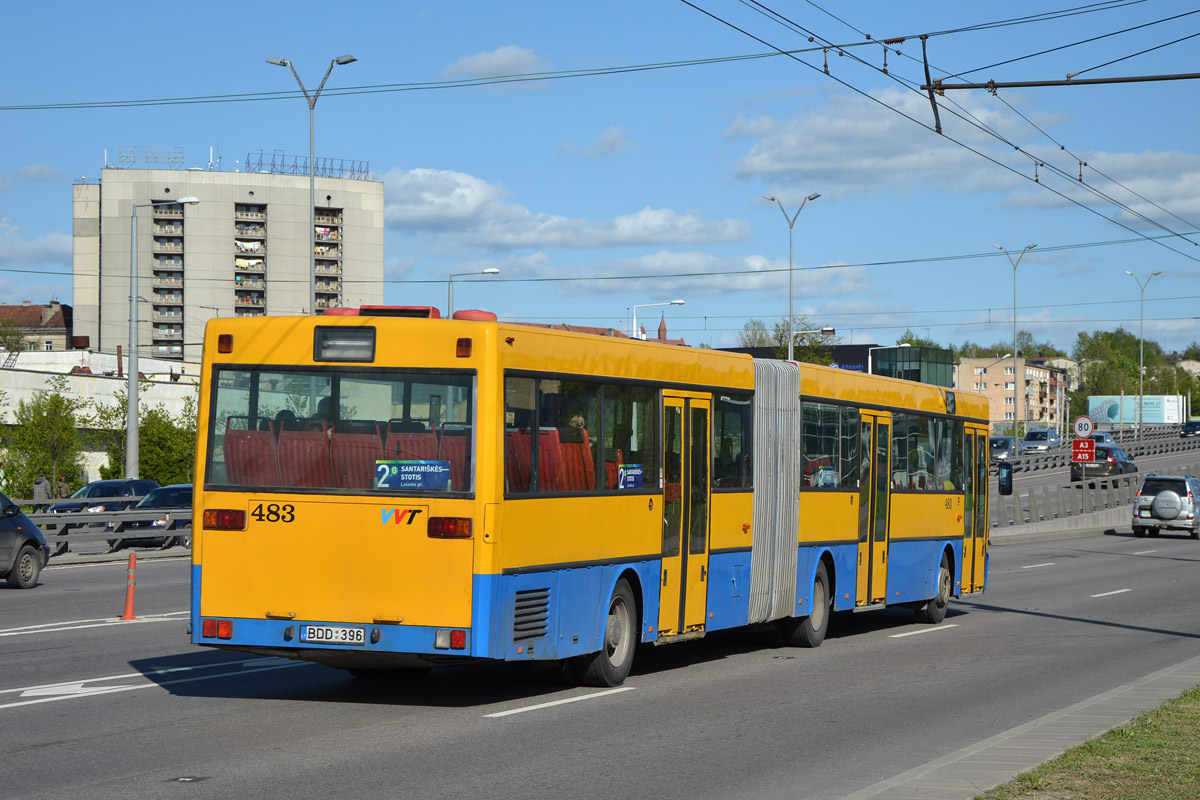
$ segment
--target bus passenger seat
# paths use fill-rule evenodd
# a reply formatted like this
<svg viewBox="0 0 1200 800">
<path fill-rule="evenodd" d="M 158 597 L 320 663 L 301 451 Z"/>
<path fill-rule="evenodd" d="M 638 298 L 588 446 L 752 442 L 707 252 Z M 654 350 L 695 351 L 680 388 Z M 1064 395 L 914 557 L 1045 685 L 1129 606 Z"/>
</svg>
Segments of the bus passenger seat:
<svg viewBox="0 0 1200 800">
<path fill-rule="evenodd" d="M 302 431 L 284 430 L 279 433 L 278 448 L 279 466 L 281 485 L 316 488 L 330 488 L 334 486 L 330 457 L 329 438 L 324 430 L 306 430 Z"/>
</svg>

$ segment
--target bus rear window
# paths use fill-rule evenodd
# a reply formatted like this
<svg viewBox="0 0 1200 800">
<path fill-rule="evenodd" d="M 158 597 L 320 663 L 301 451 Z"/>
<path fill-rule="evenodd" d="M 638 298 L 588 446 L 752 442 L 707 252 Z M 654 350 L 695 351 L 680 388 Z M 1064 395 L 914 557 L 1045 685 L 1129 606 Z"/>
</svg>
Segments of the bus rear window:
<svg viewBox="0 0 1200 800">
<path fill-rule="evenodd" d="M 474 376 L 470 373 L 421 373 L 387 370 L 356 371 L 347 369 L 305 370 L 218 368 L 213 376 L 205 488 L 273 488 L 345 493 L 465 493 L 473 489 L 474 415 Z"/>
</svg>

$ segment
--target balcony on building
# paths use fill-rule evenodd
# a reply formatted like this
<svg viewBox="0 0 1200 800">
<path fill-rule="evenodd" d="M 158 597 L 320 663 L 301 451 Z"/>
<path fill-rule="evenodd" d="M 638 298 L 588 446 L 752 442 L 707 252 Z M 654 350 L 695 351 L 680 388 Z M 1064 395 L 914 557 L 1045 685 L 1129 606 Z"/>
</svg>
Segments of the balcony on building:
<svg viewBox="0 0 1200 800">
<path fill-rule="evenodd" d="M 235 236 L 242 238 L 254 238 L 261 239 L 266 237 L 265 224 L 261 222 L 253 222 L 235 221 Z"/>
<path fill-rule="evenodd" d="M 266 243 L 263 239 L 245 239 L 235 238 L 234 243 L 235 252 L 242 254 L 258 254 L 265 253 Z"/>
<path fill-rule="evenodd" d="M 261 274 L 265 272 L 265 259 L 261 258 L 247 257 L 237 257 L 235 260 L 235 271 L 242 272 Z"/>
<path fill-rule="evenodd" d="M 160 237 L 156 236 L 153 240 L 153 251 L 157 253 L 162 252 L 182 252 L 184 248 L 183 243 L 183 239 L 178 237 Z"/>
<path fill-rule="evenodd" d="M 182 288 L 184 284 L 184 279 L 176 273 L 170 272 L 160 272 L 156 270 L 154 275 L 153 286 L 157 288 Z"/>
<path fill-rule="evenodd" d="M 235 219 L 240 220 L 252 220 L 262 221 L 266 219 L 266 207 L 263 205 L 238 203 L 235 208 Z"/>
<path fill-rule="evenodd" d="M 261 307 L 265 306 L 265 297 L 263 291 L 247 290 L 237 289 L 235 293 L 234 305 L 240 307 Z"/>
</svg>

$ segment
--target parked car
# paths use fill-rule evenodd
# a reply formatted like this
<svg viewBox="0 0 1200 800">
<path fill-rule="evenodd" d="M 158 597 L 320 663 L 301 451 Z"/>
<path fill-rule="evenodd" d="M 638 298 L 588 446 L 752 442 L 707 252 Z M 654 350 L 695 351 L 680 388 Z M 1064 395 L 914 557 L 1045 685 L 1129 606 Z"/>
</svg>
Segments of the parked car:
<svg viewBox="0 0 1200 800">
<path fill-rule="evenodd" d="M 135 511 L 147 510 L 144 517 L 124 522 L 120 532 L 121 538 L 108 540 L 109 548 L 114 551 L 131 544 L 146 546 L 159 546 L 165 549 L 175 545 L 190 546 L 191 540 L 190 531 L 179 534 L 173 533 L 172 521 L 182 515 L 186 520 L 191 518 L 193 490 L 193 484 L 176 484 L 154 488 L 128 510 Z"/>
<path fill-rule="evenodd" d="M 160 485 L 156 481 L 144 479 L 111 479 L 96 481 L 86 484 L 75 492 L 66 500 L 50 506 L 49 513 L 64 514 L 78 513 L 83 511 L 92 512 L 119 511 L 128 508 L 131 503 L 130 498 L 143 496 Z M 58 555 L 67 550 L 66 542 L 60 542 L 54 554 Z"/>
<path fill-rule="evenodd" d="M 4 577 L 10 587 L 18 589 L 32 588 L 37 584 L 38 578 L 50 555 L 50 549 L 42 532 L 8 497 L 0 492 L 0 577 Z"/>
<path fill-rule="evenodd" d="M 993 436 L 989 438 L 990 457 L 993 462 L 1007 461 L 1019 456 L 1019 447 L 1017 439 L 1012 436 Z"/>
<path fill-rule="evenodd" d="M 1040 429 L 1027 432 L 1020 444 L 1021 451 L 1025 454 L 1058 450 L 1062 444 L 1058 432 L 1052 429 Z"/>
<path fill-rule="evenodd" d="M 1183 423 L 1180 430 L 1180 434 L 1181 438 L 1197 436 L 1200 435 L 1200 420 L 1190 420 Z"/>
<path fill-rule="evenodd" d="M 1088 438 L 1096 442 L 1097 446 L 1102 445 L 1109 445 L 1116 446 L 1117 442 L 1110 432 L 1093 432 Z"/>
<path fill-rule="evenodd" d="M 1161 530 L 1175 530 L 1186 531 L 1195 539 L 1200 539 L 1200 515 L 1196 506 L 1200 496 L 1200 480 L 1193 476 L 1148 475 L 1144 479 L 1135 499 L 1132 511 L 1132 527 L 1134 535 L 1139 537 L 1147 535 L 1157 536 Z"/>
<path fill-rule="evenodd" d="M 1117 476 L 1138 471 L 1136 463 L 1130 460 L 1123 449 L 1114 445 L 1110 446 L 1099 446 L 1095 448 L 1094 462 L 1072 462 L 1070 469 L 1070 478 L 1072 482 L 1099 477 Z"/>
</svg>

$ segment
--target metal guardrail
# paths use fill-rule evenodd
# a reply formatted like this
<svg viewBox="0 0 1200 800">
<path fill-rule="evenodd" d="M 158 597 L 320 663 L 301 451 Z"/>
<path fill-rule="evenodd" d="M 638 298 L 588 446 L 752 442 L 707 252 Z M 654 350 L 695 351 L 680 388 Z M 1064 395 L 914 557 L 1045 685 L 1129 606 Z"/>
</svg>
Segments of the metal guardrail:
<svg viewBox="0 0 1200 800">
<path fill-rule="evenodd" d="M 991 528 L 1002 528 L 1037 522 L 1074 517 L 1132 505 L 1145 473 L 1131 473 L 1107 478 L 1095 478 L 1068 484 L 1037 487 L 1016 491 L 1011 496 L 1000 496 L 993 492 L 989 498 Z M 1153 474 L 1200 475 L 1200 462 L 1193 462 L 1182 466 L 1154 471 Z"/>
<path fill-rule="evenodd" d="M 73 512 L 59 513 L 37 511 L 26 514 L 42 531 L 53 553 L 57 555 L 67 551 L 71 544 L 91 544 L 165 538 L 164 548 L 179 540 L 190 547 L 192 523 L 192 509 L 130 509 L 118 511 L 90 512 L 85 509 Z M 50 501 L 12 500 L 24 508 L 45 509 L 59 503 L 78 502 L 98 504 L 104 500 L 74 500 L 66 498 Z M 157 527 L 131 527 L 131 523 L 147 523 L 162 519 L 164 524 Z M 136 503 L 141 497 L 104 498 L 113 501 Z"/>
</svg>

